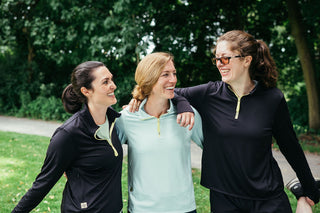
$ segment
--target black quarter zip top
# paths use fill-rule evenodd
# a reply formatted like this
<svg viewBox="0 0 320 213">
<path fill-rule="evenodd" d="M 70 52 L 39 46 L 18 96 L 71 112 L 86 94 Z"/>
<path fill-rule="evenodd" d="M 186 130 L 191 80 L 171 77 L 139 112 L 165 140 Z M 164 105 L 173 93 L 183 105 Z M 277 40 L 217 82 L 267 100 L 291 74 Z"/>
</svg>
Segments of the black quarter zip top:
<svg viewBox="0 0 320 213">
<path fill-rule="evenodd" d="M 239 97 L 229 88 L 229 85 L 221 81 L 216 81 L 194 87 L 175 89 L 175 93 L 179 98 L 184 97 L 189 101 L 191 105 L 197 109 L 202 118 L 204 138 L 202 161 L 202 165 L 201 184 L 210 189 L 233 196 L 247 199 L 264 200 L 276 197 L 282 192 L 284 187 L 281 172 L 277 163 L 272 154 L 272 138 L 274 137 L 280 149 L 296 173 L 301 182 L 306 194 L 310 197 L 318 199 L 317 189 L 309 167 L 306 160 L 293 129 L 286 101 L 282 92 L 276 88 L 264 88 L 259 82 L 256 86 L 249 94 Z"/>
<path fill-rule="evenodd" d="M 102 213 L 106 212 L 119 213 L 122 208 L 121 175 L 123 154 L 122 147 L 115 128 L 110 133 L 110 137 L 113 148 L 107 141 L 93 137 L 99 127 L 95 123 L 86 104 L 83 109 L 75 114 L 56 130 L 51 139 L 41 171 L 36 178 L 31 188 L 23 197 L 12 212 L 28 212 L 37 206 L 60 178 L 65 171 L 68 178 L 63 193 L 61 208 L 61 212 L 97 212 Z M 115 111 L 111 108 L 107 109 L 107 119 L 111 125 L 120 114 Z"/>
</svg>

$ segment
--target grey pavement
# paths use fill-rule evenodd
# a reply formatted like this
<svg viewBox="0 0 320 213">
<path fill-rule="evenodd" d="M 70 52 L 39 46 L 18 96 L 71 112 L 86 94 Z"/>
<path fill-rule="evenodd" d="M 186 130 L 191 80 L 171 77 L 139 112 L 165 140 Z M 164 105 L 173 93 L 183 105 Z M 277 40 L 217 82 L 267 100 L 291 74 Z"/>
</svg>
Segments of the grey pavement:
<svg viewBox="0 0 320 213">
<path fill-rule="evenodd" d="M 39 135 L 44 136 L 51 137 L 56 128 L 60 126 L 62 123 L 44 121 L 40 120 L 33 120 L 24 118 L 20 118 L 4 116 L 0 116 L 0 130 L 3 131 L 15 132 L 27 134 Z M 284 157 L 279 151 L 273 150 L 273 154 L 278 163 L 282 173 L 285 184 L 291 179 L 296 177 L 294 172 Z M 320 155 L 305 153 L 308 162 L 314 177 L 320 177 Z M 193 168 L 201 168 L 201 161 L 202 151 L 195 143 L 191 143 L 191 159 Z M 125 154 L 127 153 L 127 149 L 126 145 L 123 146 Z"/>
</svg>

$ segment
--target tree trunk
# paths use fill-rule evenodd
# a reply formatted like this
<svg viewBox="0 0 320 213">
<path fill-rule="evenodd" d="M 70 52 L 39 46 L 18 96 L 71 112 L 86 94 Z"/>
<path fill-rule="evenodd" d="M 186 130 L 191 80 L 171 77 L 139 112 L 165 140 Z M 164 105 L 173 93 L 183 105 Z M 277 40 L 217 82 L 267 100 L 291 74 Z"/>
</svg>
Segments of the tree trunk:
<svg viewBox="0 0 320 213">
<path fill-rule="evenodd" d="M 306 36 L 304 34 L 304 29 L 301 16 L 301 12 L 300 12 L 297 0 L 287 0 L 287 4 L 290 24 L 293 37 L 294 37 L 297 50 L 300 61 L 302 68 L 303 74 L 305 81 L 308 100 L 309 120 L 309 128 L 317 130 L 320 130 L 320 97 L 317 83 L 315 70 L 311 58 L 310 49 L 307 44 Z"/>
</svg>

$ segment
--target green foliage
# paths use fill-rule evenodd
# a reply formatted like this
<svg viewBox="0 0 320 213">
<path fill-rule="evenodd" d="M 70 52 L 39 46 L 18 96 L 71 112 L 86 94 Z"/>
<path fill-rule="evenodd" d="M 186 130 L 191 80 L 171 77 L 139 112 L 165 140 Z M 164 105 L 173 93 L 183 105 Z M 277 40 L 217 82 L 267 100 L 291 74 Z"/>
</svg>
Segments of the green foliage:
<svg viewBox="0 0 320 213">
<path fill-rule="evenodd" d="M 30 102 L 29 94 L 26 92 L 22 92 L 20 96 L 21 96 L 21 102 L 23 103 L 17 114 L 17 116 L 24 117 L 29 117 L 37 119 L 48 120 L 63 121 L 70 117 L 70 114 L 66 113 L 63 107 L 61 100 L 53 96 L 48 97 L 38 96 L 35 100 L 31 101 Z"/>
<path fill-rule="evenodd" d="M 74 67 L 81 62 L 89 60 L 103 61 L 114 75 L 115 82 L 118 87 L 116 91 L 118 102 L 114 107 L 118 110 L 130 100 L 132 90 L 134 86 L 134 76 L 135 68 L 141 57 L 152 51 L 168 51 L 173 53 L 175 57 L 175 63 L 178 75 L 178 87 L 191 86 L 220 79 L 219 73 L 211 61 L 211 50 L 217 37 L 224 32 L 234 29 L 243 29 L 269 44 L 280 74 L 278 84 L 285 94 L 289 101 L 289 106 L 292 111 L 294 123 L 305 125 L 308 118 L 304 108 L 298 108 L 297 96 L 305 100 L 303 84 L 299 91 L 294 86 L 304 81 L 294 42 L 290 34 L 285 0 L 255 1 L 245 0 L 241 1 L 183 0 L 174 1 L 142 0 L 79 1 L 73 0 L 45 0 L 41 1 L 29 0 L 3 0 L 0 4 L 0 70 L 0 82 L 2 86 L 0 90 L 0 113 L 16 113 L 22 106 L 20 95 L 21 91 L 28 91 L 32 102 L 40 96 L 48 98 L 49 96 L 60 97 L 62 90 L 70 81 L 70 75 Z M 320 4 L 318 0 L 299 1 L 303 17 L 305 29 L 317 74 L 318 83 L 320 81 L 320 40 L 319 15 Z M 48 88 L 46 95 L 40 94 L 42 85 Z"/>
</svg>

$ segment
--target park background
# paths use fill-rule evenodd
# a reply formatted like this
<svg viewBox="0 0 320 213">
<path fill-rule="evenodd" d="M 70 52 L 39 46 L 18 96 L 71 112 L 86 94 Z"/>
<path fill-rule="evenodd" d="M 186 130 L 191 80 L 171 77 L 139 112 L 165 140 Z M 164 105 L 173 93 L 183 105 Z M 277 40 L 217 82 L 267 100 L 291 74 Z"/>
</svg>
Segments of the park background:
<svg viewBox="0 0 320 213">
<path fill-rule="evenodd" d="M 148 53 L 156 51 L 168 51 L 174 55 L 178 79 L 177 87 L 191 86 L 220 79 L 219 72 L 211 61 L 213 47 L 217 38 L 224 32 L 235 29 L 245 30 L 268 44 L 279 71 L 279 80 L 277 85 L 285 94 L 294 126 L 301 142 L 317 148 L 320 142 L 320 36 L 320 0 L 226 0 L 222 1 L 212 0 L 91 0 L 83 1 L 71 0 L 1 0 L 0 8 L 0 114 L 14 116 L 48 120 L 63 121 L 70 116 L 63 109 L 60 98 L 63 89 L 70 81 L 70 74 L 75 66 L 83 61 L 94 60 L 103 62 L 114 75 L 114 80 L 118 88 L 115 92 L 118 102 L 114 107 L 118 110 L 131 99 L 131 92 L 135 85 L 134 74 L 137 63 Z"/>
</svg>

